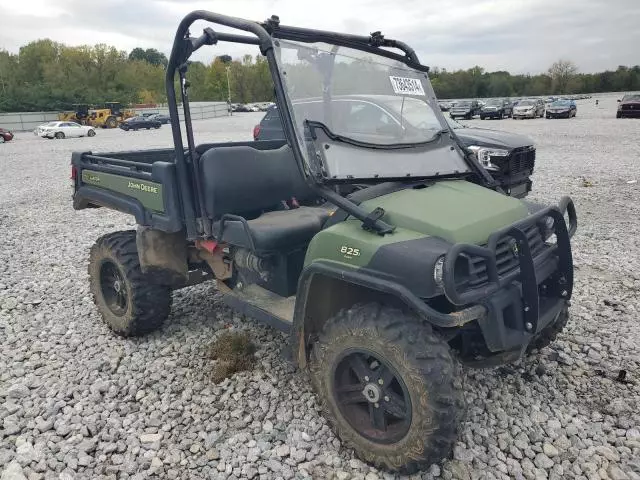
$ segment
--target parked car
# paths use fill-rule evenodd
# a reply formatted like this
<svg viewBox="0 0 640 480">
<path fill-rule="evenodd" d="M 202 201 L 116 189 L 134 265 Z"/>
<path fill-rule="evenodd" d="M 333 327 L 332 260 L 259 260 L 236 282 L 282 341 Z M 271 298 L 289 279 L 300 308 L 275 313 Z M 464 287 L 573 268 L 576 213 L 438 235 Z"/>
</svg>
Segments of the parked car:
<svg viewBox="0 0 640 480">
<path fill-rule="evenodd" d="M 498 181 L 505 192 L 509 195 L 521 198 L 527 195 L 532 186 L 531 177 L 534 169 L 536 151 L 532 140 L 524 136 L 492 130 L 479 128 L 469 128 L 448 117 L 447 121 L 465 147 L 470 149 L 489 173 Z M 253 128 L 253 140 L 284 140 L 284 133 L 278 109 L 274 106 L 268 110 L 259 124 Z M 397 118 L 386 118 L 390 115 L 399 116 L 397 111 L 371 97 L 345 100 L 354 103 L 359 101 L 384 110 L 377 115 L 370 114 L 369 119 L 375 118 L 376 122 L 369 125 L 373 132 L 387 129 L 389 124 L 397 122 Z M 309 103 L 303 103 L 305 110 L 309 112 Z M 404 121 L 410 121 L 407 115 Z M 321 102 L 316 104 L 321 107 Z"/>
<path fill-rule="evenodd" d="M 34 130 L 34 134 L 35 134 L 43 138 L 54 139 L 61 139 L 75 137 L 82 137 L 86 136 L 91 137 L 96 136 L 95 127 L 82 125 L 74 122 L 66 122 L 54 121 L 41 125 Z"/>
<path fill-rule="evenodd" d="M 266 102 L 259 105 L 259 107 L 260 111 L 264 111 L 266 112 L 268 108 L 269 108 L 276 104 L 272 102 Z"/>
<path fill-rule="evenodd" d="M 170 123 L 170 116 L 165 114 L 157 113 L 149 116 L 148 119 L 152 120 L 156 120 L 160 122 L 162 125 Z"/>
<path fill-rule="evenodd" d="M 0 144 L 3 143 L 10 141 L 14 138 L 14 136 L 12 132 L 6 129 L 2 128 L 0 128 Z"/>
<path fill-rule="evenodd" d="M 513 119 L 526 118 L 531 118 L 544 117 L 545 113 L 545 105 L 543 99 L 525 99 L 518 102 L 517 104 L 513 109 Z"/>
<path fill-rule="evenodd" d="M 232 111 L 235 112 L 249 112 L 251 111 L 250 107 L 244 104 L 236 104 L 232 105 Z"/>
<path fill-rule="evenodd" d="M 161 127 L 162 123 L 160 121 L 149 118 L 147 118 L 140 116 L 136 116 L 138 117 L 133 117 L 126 120 L 119 125 L 120 128 L 126 131 L 133 130 L 135 131 L 141 129 L 149 129 L 153 128 L 157 129 Z"/>
<path fill-rule="evenodd" d="M 528 195 L 532 188 L 532 177 L 535 166 L 536 150 L 532 139 L 522 135 L 489 129 L 466 126 L 452 119 L 447 119 L 450 127 L 454 129 L 457 136 L 465 146 L 472 151 L 481 164 L 499 184 L 506 194 L 518 198 L 522 198 Z"/>
<path fill-rule="evenodd" d="M 557 100 L 552 103 L 546 108 L 546 115 L 545 113 L 547 119 L 554 118 L 568 118 L 575 117 L 577 113 L 577 107 L 576 103 L 572 100 Z"/>
<path fill-rule="evenodd" d="M 471 101 L 462 101 L 458 102 L 455 106 L 450 109 L 450 117 L 455 119 L 456 118 L 460 118 L 471 119 L 478 114 L 479 114 L 481 107 L 477 100 Z"/>
<path fill-rule="evenodd" d="M 616 118 L 633 117 L 640 117 L 640 94 L 638 93 L 625 95 L 621 100 L 618 100 L 619 104 L 617 109 Z"/>
<path fill-rule="evenodd" d="M 483 120 L 486 118 L 494 118 L 501 119 L 505 117 L 509 117 L 513 114 L 513 109 L 510 101 L 506 99 L 489 99 L 484 106 L 480 109 L 480 119 Z"/>
<path fill-rule="evenodd" d="M 438 103 L 441 110 L 442 111 L 447 112 L 451 109 L 452 105 L 452 103 L 447 101 L 439 101 Z"/>
</svg>

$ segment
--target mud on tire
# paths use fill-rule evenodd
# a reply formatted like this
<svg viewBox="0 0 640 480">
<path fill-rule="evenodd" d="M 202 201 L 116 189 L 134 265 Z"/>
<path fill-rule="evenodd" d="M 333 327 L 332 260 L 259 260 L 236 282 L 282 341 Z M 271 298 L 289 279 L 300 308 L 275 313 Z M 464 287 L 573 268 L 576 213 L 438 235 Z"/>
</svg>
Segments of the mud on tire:
<svg viewBox="0 0 640 480">
<path fill-rule="evenodd" d="M 325 415 L 342 441 L 362 459 L 378 467 L 407 474 L 423 469 L 449 456 L 457 437 L 458 427 L 464 413 L 464 406 L 459 375 L 460 367 L 453 357 L 447 344 L 431 331 L 430 326 L 397 309 L 375 304 L 364 304 L 342 310 L 325 324 L 322 334 L 313 346 L 309 366 L 312 381 Z M 376 424 L 382 410 L 384 429 L 377 429 Z M 350 362 L 359 357 L 364 362 L 356 361 L 353 369 Z M 345 375 L 354 385 L 345 385 Z M 405 416 L 395 416 L 399 412 L 404 412 Z M 345 361 L 348 366 L 345 374 Z"/>
<path fill-rule="evenodd" d="M 100 313 L 106 324 L 116 333 L 122 336 L 136 336 L 156 330 L 168 316 L 170 312 L 172 298 L 170 287 L 152 284 L 141 269 L 136 244 L 136 231 L 122 231 L 108 234 L 98 239 L 91 249 L 88 270 L 91 292 Z"/>
</svg>

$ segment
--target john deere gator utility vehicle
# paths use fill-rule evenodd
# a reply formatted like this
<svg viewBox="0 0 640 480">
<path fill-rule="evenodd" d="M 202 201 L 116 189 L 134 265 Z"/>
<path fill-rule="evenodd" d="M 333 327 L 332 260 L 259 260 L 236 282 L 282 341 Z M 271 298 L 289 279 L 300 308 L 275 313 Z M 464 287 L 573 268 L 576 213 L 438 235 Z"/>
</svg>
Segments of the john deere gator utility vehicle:
<svg viewBox="0 0 640 480">
<path fill-rule="evenodd" d="M 317 397 L 337 435 L 363 459 L 381 468 L 412 473 L 450 454 L 464 406 L 459 365 L 495 365 L 516 360 L 531 350 L 548 344 L 566 324 L 574 279 L 570 238 L 577 226 L 574 204 L 565 196 L 556 207 L 537 205 L 504 195 L 471 153 L 464 150 L 441 112 L 425 67 L 408 45 L 377 33 L 361 36 L 283 26 L 276 17 L 260 23 L 197 10 L 184 18 L 177 31 L 165 78 L 174 144 L 173 149 L 108 153 L 75 152 L 72 159 L 75 208 L 106 207 L 134 215 L 138 230 L 114 232 L 97 240 L 89 255 L 90 287 L 103 320 L 118 334 L 130 337 L 154 330 L 170 315 L 171 290 L 214 278 L 226 302 L 243 313 L 289 333 L 295 365 L 309 371 Z M 196 144 L 188 107 L 188 59 L 199 47 L 225 43 L 255 45 L 268 62 L 287 140 Z M 188 28 L 199 19 L 227 28 L 222 33 L 206 27 L 201 37 L 191 38 Z M 186 133 L 181 132 L 174 80 L 178 76 Z M 400 120 L 381 126 L 378 118 L 392 105 Z M 305 101 L 322 108 L 302 108 Z"/>
</svg>

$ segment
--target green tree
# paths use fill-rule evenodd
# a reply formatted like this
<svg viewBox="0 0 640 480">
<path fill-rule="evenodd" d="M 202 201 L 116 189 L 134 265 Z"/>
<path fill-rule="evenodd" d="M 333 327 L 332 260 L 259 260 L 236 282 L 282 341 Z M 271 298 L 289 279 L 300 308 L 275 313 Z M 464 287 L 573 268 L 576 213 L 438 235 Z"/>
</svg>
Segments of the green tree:
<svg viewBox="0 0 640 480">
<path fill-rule="evenodd" d="M 577 67 L 572 61 L 562 59 L 553 63 L 549 68 L 548 73 L 552 80 L 552 84 L 554 92 L 563 94 L 567 93 L 567 89 L 571 80 L 577 72 Z"/>
<path fill-rule="evenodd" d="M 157 49 L 151 48 L 145 50 L 139 47 L 135 47 L 129 54 L 128 59 L 132 61 L 145 61 L 151 64 L 157 66 L 161 65 L 166 67 L 168 63 L 168 60 L 164 53 L 158 51 Z"/>
<path fill-rule="evenodd" d="M 124 104 L 143 102 L 166 102 L 166 96 L 164 84 L 166 57 L 155 49 L 136 48 L 127 53 L 105 44 L 69 47 L 45 38 L 24 45 L 16 55 L 0 50 L 0 111 L 26 111 L 70 109 L 73 103 L 99 104 L 108 101 L 118 101 Z M 441 98 L 501 97 L 531 95 L 547 95 L 553 93 L 593 93 L 611 91 L 640 91 L 640 66 L 618 66 L 615 71 L 608 70 L 600 73 L 579 73 L 572 62 L 563 60 L 555 63 L 548 72 L 535 75 L 512 75 L 505 71 L 487 72 L 479 66 L 457 71 L 433 68 L 430 75 L 436 94 Z M 234 59 L 228 54 L 217 56 L 212 63 L 190 62 L 187 77 L 190 83 L 190 99 L 197 101 L 225 101 L 228 95 L 227 72 L 228 68 L 232 100 L 236 102 L 272 101 L 274 97 L 272 80 L 267 62 L 262 56 Z M 383 76 L 374 64 L 365 60 L 335 66 L 333 84 L 334 93 L 349 91 L 363 84 L 358 80 L 366 76 L 373 89 L 379 92 L 378 81 L 388 85 L 388 76 Z M 309 69 L 296 69 L 294 64 L 289 70 L 290 75 L 305 76 L 296 80 L 297 96 L 322 95 L 319 78 Z"/>
</svg>

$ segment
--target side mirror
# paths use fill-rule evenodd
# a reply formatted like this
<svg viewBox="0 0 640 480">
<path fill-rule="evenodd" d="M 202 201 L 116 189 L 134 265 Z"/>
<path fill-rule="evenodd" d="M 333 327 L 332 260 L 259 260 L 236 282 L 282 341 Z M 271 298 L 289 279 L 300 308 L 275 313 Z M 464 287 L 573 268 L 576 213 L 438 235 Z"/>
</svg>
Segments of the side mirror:
<svg viewBox="0 0 640 480">
<path fill-rule="evenodd" d="M 621 99 L 618 99 L 617 102 L 621 102 Z"/>
</svg>

